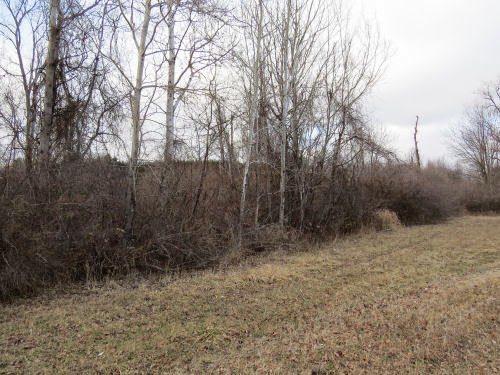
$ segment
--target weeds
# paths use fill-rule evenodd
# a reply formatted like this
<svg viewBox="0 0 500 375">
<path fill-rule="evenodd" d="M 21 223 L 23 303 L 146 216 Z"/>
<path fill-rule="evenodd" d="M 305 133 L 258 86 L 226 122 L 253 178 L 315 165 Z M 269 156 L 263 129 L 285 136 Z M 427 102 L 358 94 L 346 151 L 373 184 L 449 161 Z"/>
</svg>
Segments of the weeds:
<svg viewBox="0 0 500 375">
<path fill-rule="evenodd" d="M 458 218 L 447 224 L 406 228 L 354 236 L 304 253 L 265 257 L 255 266 L 241 266 L 160 283 L 156 282 L 143 283 L 134 288 L 115 284 L 81 293 L 18 302 L 0 308 L 0 369 L 6 373 L 167 373 L 171 374 L 228 373 L 310 374 L 313 369 L 319 373 L 485 373 L 489 374 L 500 370 L 498 341 L 499 315 L 500 266 L 498 230 L 500 219 L 494 216 Z"/>
</svg>

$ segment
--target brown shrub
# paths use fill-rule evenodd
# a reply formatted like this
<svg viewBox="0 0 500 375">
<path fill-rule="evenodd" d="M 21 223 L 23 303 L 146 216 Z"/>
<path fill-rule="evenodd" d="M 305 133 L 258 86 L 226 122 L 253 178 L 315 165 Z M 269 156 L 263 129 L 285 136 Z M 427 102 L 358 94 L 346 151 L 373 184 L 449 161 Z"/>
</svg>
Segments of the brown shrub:
<svg viewBox="0 0 500 375">
<path fill-rule="evenodd" d="M 48 183 L 42 184 L 36 175 L 29 177 L 20 166 L 0 169 L 0 299 L 36 292 L 40 288 L 57 283 L 91 280 L 134 272 L 150 273 L 181 269 L 199 269 L 215 265 L 237 246 L 241 181 L 239 166 L 233 166 L 231 173 L 220 162 L 196 162 L 150 163 L 140 166 L 137 187 L 137 211 L 133 236 L 125 236 L 127 176 L 127 166 L 108 157 L 89 160 L 63 163 L 51 168 Z M 250 173 L 247 207 L 243 224 L 243 249 L 245 254 L 292 247 L 304 234 L 315 240 L 354 232 L 365 226 L 374 225 L 380 231 L 398 226 L 398 219 L 405 224 L 420 224 L 441 221 L 458 211 L 459 202 L 467 202 L 459 192 L 460 185 L 446 169 L 434 167 L 419 171 L 408 165 L 372 165 L 366 168 L 359 164 L 309 170 L 305 176 L 306 186 L 301 186 L 300 181 L 290 177 L 286 197 L 287 222 L 284 229 L 277 226 L 279 205 L 279 170 L 255 164 Z"/>
<path fill-rule="evenodd" d="M 475 213 L 500 213 L 500 190 L 496 189 L 493 187 L 488 187 L 475 183 L 471 183 L 461 196 L 461 202 L 468 212 Z"/>
<path fill-rule="evenodd" d="M 125 237 L 127 176 L 127 165 L 108 158 L 104 158 L 57 165 L 50 172 L 49 184 L 41 184 L 38 177 L 28 178 L 21 168 L 7 168 L 1 171 L 3 188 L 0 205 L 0 300 L 6 300 L 12 296 L 28 294 L 49 285 L 84 280 L 98 280 L 104 277 L 138 271 L 146 273 L 177 269 L 203 268 L 213 264 L 233 245 L 234 227 L 238 216 L 239 194 L 234 185 L 227 181 L 227 176 L 220 173 L 217 163 L 209 163 L 202 179 L 201 163 L 177 162 L 167 168 L 161 163 L 144 165 L 139 169 L 137 213 L 133 238 Z"/>
<path fill-rule="evenodd" d="M 437 223 L 442 221 L 457 213 L 460 209 L 459 195 L 460 185 L 450 179 L 445 171 L 432 168 L 418 169 L 410 165 L 400 164 L 383 168 L 377 171 L 369 183 L 374 199 L 379 201 L 379 207 L 388 209 L 396 213 L 400 221 L 406 225 Z"/>
</svg>

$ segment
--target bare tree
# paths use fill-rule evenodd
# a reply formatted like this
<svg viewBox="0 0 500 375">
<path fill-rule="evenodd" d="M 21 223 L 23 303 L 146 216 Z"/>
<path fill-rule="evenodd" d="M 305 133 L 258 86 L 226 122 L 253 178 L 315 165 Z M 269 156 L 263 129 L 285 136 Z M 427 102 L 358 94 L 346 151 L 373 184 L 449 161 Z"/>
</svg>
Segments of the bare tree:
<svg viewBox="0 0 500 375">
<path fill-rule="evenodd" d="M 4 15 L 0 22 L 0 34 L 11 46 L 15 50 L 16 62 L 12 67 L 5 63 L 0 67 L 10 79 L 21 79 L 24 107 L 24 118 L 21 122 L 21 127 L 15 130 L 17 141 L 24 152 L 25 163 L 28 174 L 31 170 L 34 156 L 37 113 L 37 109 L 40 99 L 40 89 L 42 82 L 42 68 L 44 48 L 44 26 L 43 11 L 38 2 L 29 0 L 2 0 L 2 7 Z M 15 93 L 7 94 L 6 98 L 14 99 Z"/>
<path fill-rule="evenodd" d="M 304 223 L 305 211 L 313 181 L 307 178 L 316 162 L 324 171 L 332 171 L 353 158 L 354 142 L 363 143 L 367 132 L 362 131 L 364 121 L 362 107 L 365 99 L 381 75 L 386 61 L 386 45 L 381 41 L 377 30 L 367 27 L 354 27 L 347 13 L 340 6 L 329 9 L 323 3 L 302 1 L 279 1 L 274 9 L 269 9 L 270 17 L 269 37 L 266 43 L 266 66 L 269 72 L 270 111 L 274 117 L 271 121 L 276 129 L 279 154 L 280 186 L 280 200 L 279 223 L 284 226 L 286 206 L 295 207 L 287 219 L 302 227 Z"/>
<path fill-rule="evenodd" d="M 279 220 L 279 224 L 283 229 L 285 222 L 285 203 L 286 181 L 286 155 L 287 133 L 288 115 L 290 99 L 289 96 L 289 53 L 290 25 L 292 13 L 292 4 L 291 0 L 287 0 L 284 14 L 284 25 L 281 36 L 282 42 L 282 78 L 283 80 L 281 96 L 282 107 L 281 116 L 281 126 L 280 130 L 281 138 L 280 161 L 280 199 Z"/>
<path fill-rule="evenodd" d="M 106 41 L 109 36 L 105 34 L 107 3 L 103 1 L 89 9 L 85 9 L 78 17 L 67 18 L 60 43 L 57 73 L 57 94 L 56 107 L 54 113 L 54 138 L 52 142 L 52 157 L 67 160 L 80 159 L 90 155 L 92 151 L 99 149 L 98 144 L 103 143 L 105 139 L 116 136 L 116 123 L 124 102 L 124 98 L 115 88 L 117 83 L 109 77 L 111 66 L 103 57 L 103 49 Z M 71 14 L 77 14 L 82 8 L 80 4 L 74 3 Z"/>
<path fill-rule="evenodd" d="M 490 118 L 487 125 L 492 136 L 500 145 L 500 81 L 498 82 L 489 84 L 486 88 L 481 91 L 481 95 L 485 103 L 486 111 L 487 109 Z"/>
<path fill-rule="evenodd" d="M 45 85 L 43 111 L 43 117 L 40 134 L 40 159 L 43 166 L 47 167 L 50 159 L 50 138 L 52 127 L 56 97 L 56 74 L 62 25 L 62 12 L 59 0 L 50 0 L 49 15 L 48 38 L 47 53 L 45 63 Z"/>
<path fill-rule="evenodd" d="M 102 45 L 105 38 L 103 25 L 106 1 L 94 1 L 72 0 L 61 3 L 51 2 L 51 7 L 45 8 L 41 2 L 26 0 L 3 0 L 2 6 L 6 11 L 0 27 L 2 35 L 9 43 L 17 61 L 1 63 L 1 67 L 16 88 L 11 87 L 15 96 L 22 95 L 24 103 L 21 107 L 25 113 L 22 125 L 17 131 L 19 147 L 23 150 L 27 172 L 31 170 L 35 152 L 40 142 L 39 153 L 40 162 L 48 151 L 52 160 L 87 156 L 93 145 L 103 137 L 115 132 L 110 130 L 113 126 L 110 120 L 118 113 L 120 98 L 110 89 L 113 84 L 106 74 L 107 69 L 102 58 Z M 52 10 L 49 24 L 46 23 L 46 10 Z M 51 40 L 52 51 L 48 54 L 46 38 Z M 47 29 L 50 25 L 52 28 L 47 38 Z M 17 81 L 23 90 L 17 90 Z"/>
<path fill-rule="evenodd" d="M 167 24 L 168 43 L 165 49 L 165 59 L 168 63 L 168 74 L 166 90 L 166 126 L 164 156 L 165 161 L 171 160 L 174 155 L 175 117 L 178 106 L 183 100 L 185 95 L 191 88 L 194 79 L 198 77 L 206 68 L 221 63 L 231 49 L 231 43 L 227 46 L 223 46 L 222 38 L 222 32 L 228 24 L 227 15 L 227 10 L 215 0 L 188 1 L 168 0 L 161 10 Z"/>
<path fill-rule="evenodd" d="M 131 92 L 130 104 L 131 108 L 131 141 L 128 171 L 128 189 L 127 196 L 128 208 L 127 220 L 125 230 L 130 237 L 133 233 L 133 229 L 136 213 L 137 197 L 136 199 L 137 168 L 139 159 L 141 127 L 145 119 L 141 102 L 145 85 L 144 81 L 146 57 L 150 46 L 154 39 L 157 24 L 164 19 L 160 19 L 152 28 L 153 32 L 149 32 L 151 26 L 152 0 L 146 0 L 138 5 L 124 1 L 118 1 L 118 14 L 115 20 L 117 26 L 121 20 L 126 24 L 126 33 L 130 38 L 135 49 L 135 73 L 128 72 L 122 65 L 122 62 L 119 57 L 109 54 L 108 57 L 115 65 Z M 129 77 L 129 73 L 134 75 Z M 114 32 L 119 31 L 115 28 Z"/>
<path fill-rule="evenodd" d="M 174 143 L 174 106 L 175 84 L 175 70 L 176 62 L 175 39 L 175 17 L 174 0 L 167 0 L 168 12 L 167 20 L 168 30 L 168 76 L 167 91 L 166 114 L 166 135 L 164 157 L 165 161 L 169 160 L 173 157 Z"/>
<path fill-rule="evenodd" d="M 243 179 L 241 193 L 238 243 L 240 248 L 242 247 L 243 227 L 246 205 L 246 199 L 248 180 L 250 165 L 252 158 L 252 153 L 254 146 L 254 138 L 255 124 L 257 117 L 259 72 L 260 68 L 261 60 L 263 25 L 263 0 L 259 0 L 256 15 L 256 26 L 257 30 L 255 44 L 256 48 L 251 72 L 250 103 L 247 137 L 245 151 L 245 158 L 243 174 Z"/>
<path fill-rule="evenodd" d="M 22 136 L 25 123 L 22 113 L 19 109 L 22 105 L 22 101 L 14 94 L 12 90 L 6 90 L 0 98 L 0 146 L 4 146 L 4 150 L 0 151 L 0 161 L 6 165 L 10 165 L 13 162 L 20 156 L 18 150 L 24 150 Z"/>
<path fill-rule="evenodd" d="M 48 37 L 45 62 L 44 63 L 44 78 L 43 82 L 44 86 L 43 107 L 42 117 L 39 140 L 40 144 L 39 149 L 39 158 L 43 167 L 47 167 L 51 157 L 51 138 L 54 132 L 55 112 L 57 100 L 58 78 L 58 68 L 60 60 L 60 55 L 61 41 L 65 32 L 65 27 L 72 22 L 77 19 L 96 6 L 100 2 L 97 0 L 88 6 L 84 6 L 78 1 L 70 1 L 62 3 L 58 0 L 50 0 L 49 4 L 48 25 L 47 29 Z"/>
<path fill-rule="evenodd" d="M 414 128 L 414 137 L 413 135 L 414 140 L 415 154 L 417 166 L 420 170 L 421 166 L 421 163 L 420 156 L 417 139 L 418 126 L 419 122 L 419 117 L 417 114 L 416 118 L 416 122 Z"/>
<path fill-rule="evenodd" d="M 481 182 L 487 186 L 492 187 L 497 181 L 500 163 L 500 141 L 498 138 L 498 133 L 500 126 L 500 117 L 496 110 L 492 111 L 492 107 L 488 101 L 484 101 L 474 105 L 467 110 L 461 124 L 452 131 L 451 149 L 455 154 L 468 168 L 471 175 L 478 178 Z"/>
</svg>

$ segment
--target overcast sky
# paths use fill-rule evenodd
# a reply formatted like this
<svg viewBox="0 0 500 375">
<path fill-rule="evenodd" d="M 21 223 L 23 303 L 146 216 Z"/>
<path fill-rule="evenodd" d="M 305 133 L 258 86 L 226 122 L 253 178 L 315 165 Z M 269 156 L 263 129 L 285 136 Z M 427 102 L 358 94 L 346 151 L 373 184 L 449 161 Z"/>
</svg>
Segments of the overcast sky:
<svg viewBox="0 0 500 375">
<path fill-rule="evenodd" d="M 393 145 L 403 157 L 408 155 L 412 147 L 413 128 L 416 114 L 420 116 L 419 146 L 423 159 L 450 158 L 446 143 L 447 130 L 459 121 L 466 106 L 475 100 L 477 91 L 485 82 L 500 79 L 500 0 L 358 0 L 366 17 L 377 19 L 382 34 L 391 44 L 392 52 L 385 75 L 375 91 L 371 106 L 375 120 L 386 128 Z"/>
</svg>

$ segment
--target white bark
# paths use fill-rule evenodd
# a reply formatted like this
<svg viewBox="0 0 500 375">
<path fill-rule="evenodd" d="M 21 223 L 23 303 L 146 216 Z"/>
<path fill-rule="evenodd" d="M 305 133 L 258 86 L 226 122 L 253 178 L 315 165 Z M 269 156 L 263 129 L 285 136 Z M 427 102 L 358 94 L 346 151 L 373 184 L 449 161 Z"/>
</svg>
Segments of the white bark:
<svg viewBox="0 0 500 375">
<path fill-rule="evenodd" d="M 167 91 L 166 114 L 166 143 L 164 153 L 164 160 L 167 161 L 172 159 L 174 154 L 174 133 L 175 129 L 174 120 L 174 105 L 175 83 L 176 53 L 174 45 L 175 41 L 175 17 L 174 0 L 168 0 L 168 15 L 167 19 L 168 31 L 168 80 Z"/>
<path fill-rule="evenodd" d="M 246 145 L 246 160 L 245 160 L 241 195 L 240 206 L 239 233 L 239 248 L 241 249 L 242 245 L 243 227 L 246 205 L 246 196 L 248 181 L 248 177 L 252 154 L 254 139 L 254 128 L 257 117 L 258 99 L 259 70 L 261 61 L 261 46 L 262 34 L 263 12 L 263 0 L 259 0 L 259 12 L 258 17 L 256 49 L 252 70 L 252 79 L 250 104 L 248 133 L 248 137 Z"/>
<path fill-rule="evenodd" d="M 137 46 L 137 61 L 135 85 L 133 89 L 132 108 L 132 129 L 131 150 L 129 164 L 128 208 L 128 213 L 126 231 L 129 235 L 132 234 L 136 208 L 136 175 L 139 153 L 140 116 L 141 108 L 141 98 L 143 86 L 144 66 L 146 51 L 146 43 L 151 11 L 151 0 L 146 0 L 144 7 L 144 15 L 139 42 Z"/>
<path fill-rule="evenodd" d="M 38 54 L 42 36 L 38 31 L 42 26 L 42 19 L 41 10 L 35 6 L 34 0 L 31 3 L 26 0 L 19 2 L 12 2 L 9 0 L 2 0 L 2 4 L 9 18 L 9 22 L 0 24 L 0 32 L 4 38 L 14 46 L 17 59 L 18 69 L 18 73 L 9 72 L 9 75 L 15 75 L 19 74 L 22 85 L 24 98 L 26 122 L 24 131 L 25 135 L 25 140 L 19 144 L 24 149 L 26 172 L 31 173 L 34 154 L 34 133 L 36 125 L 36 105 L 39 93 L 38 89 L 41 75 L 41 67 L 42 63 Z M 30 55 L 24 55 L 23 53 L 29 43 L 24 41 L 31 38 Z M 5 67 L 1 67 L 6 71 Z"/>
</svg>

